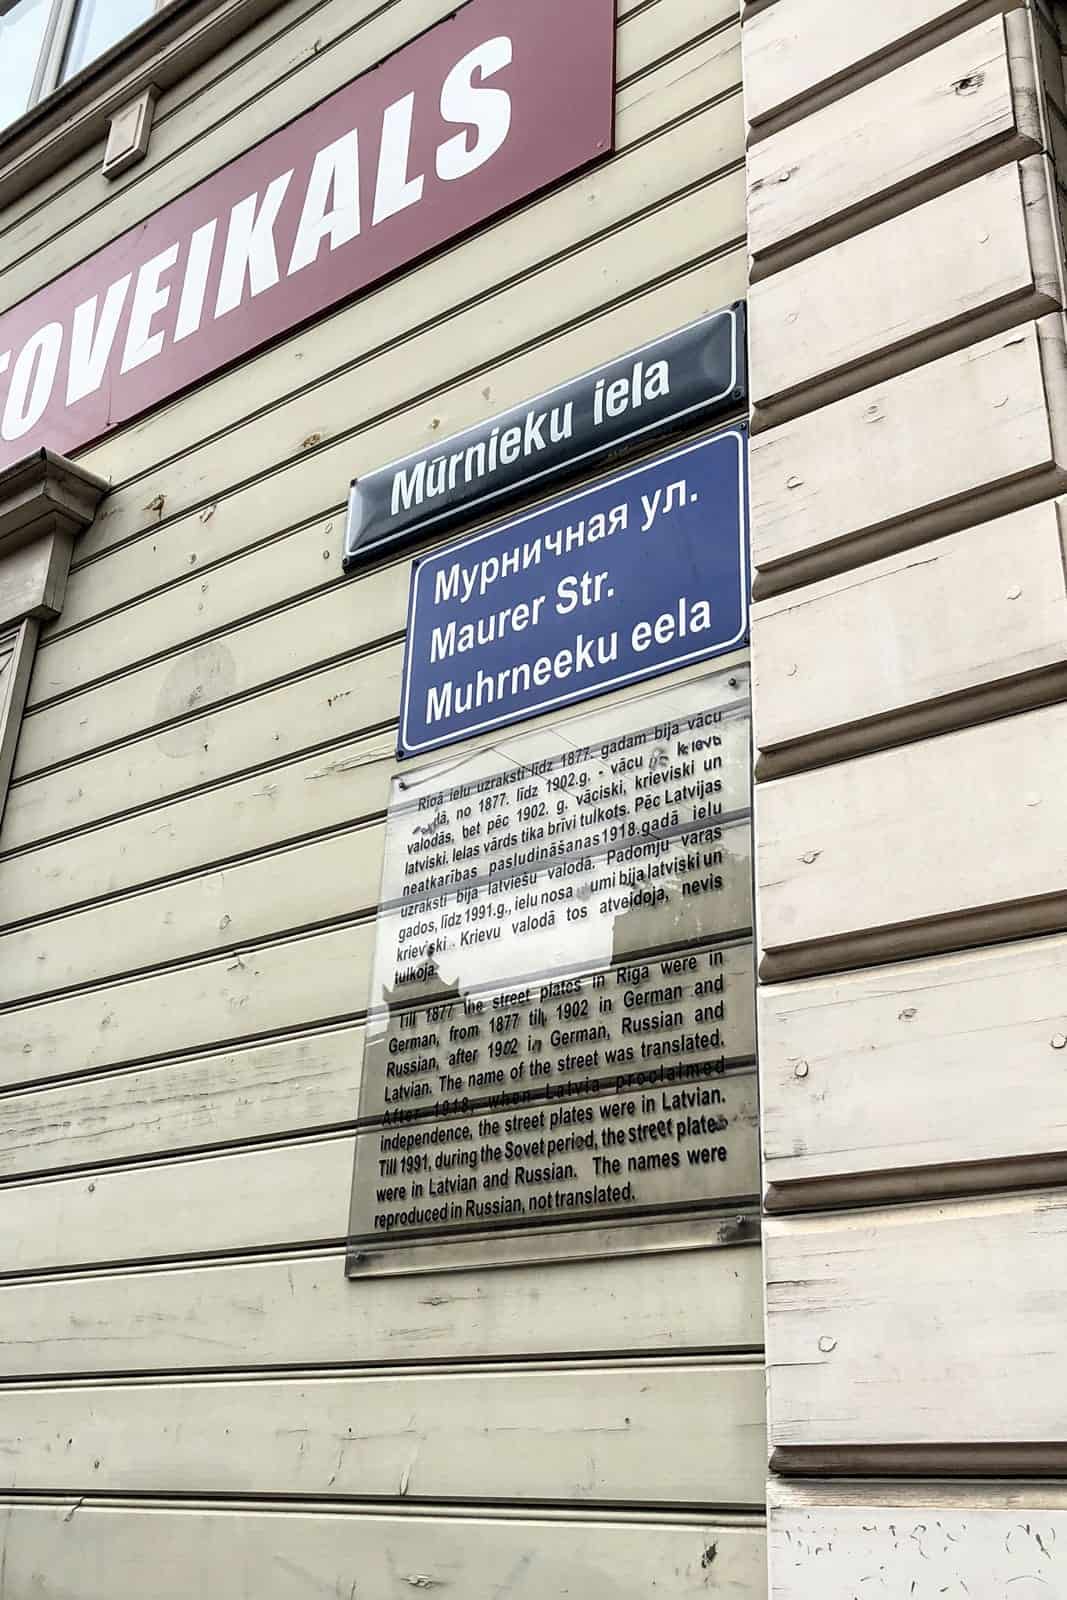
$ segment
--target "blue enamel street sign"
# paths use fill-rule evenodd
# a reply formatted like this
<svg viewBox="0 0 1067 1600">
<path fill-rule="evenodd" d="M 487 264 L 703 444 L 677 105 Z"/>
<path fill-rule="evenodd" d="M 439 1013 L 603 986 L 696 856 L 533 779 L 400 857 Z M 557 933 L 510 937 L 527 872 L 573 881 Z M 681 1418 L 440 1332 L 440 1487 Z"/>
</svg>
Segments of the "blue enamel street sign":
<svg viewBox="0 0 1067 1600">
<path fill-rule="evenodd" d="M 745 428 L 733 426 L 426 555 L 412 570 L 398 753 L 409 757 L 729 651 L 745 641 L 748 627 L 747 440 Z"/>
</svg>

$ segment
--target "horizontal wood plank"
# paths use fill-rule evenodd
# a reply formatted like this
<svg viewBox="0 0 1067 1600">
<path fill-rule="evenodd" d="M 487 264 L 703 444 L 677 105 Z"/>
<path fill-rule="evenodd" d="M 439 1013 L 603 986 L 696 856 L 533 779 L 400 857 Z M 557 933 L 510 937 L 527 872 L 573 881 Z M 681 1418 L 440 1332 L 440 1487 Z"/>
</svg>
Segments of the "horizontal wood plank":
<svg viewBox="0 0 1067 1600">
<path fill-rule="evenodd" d="M 234 1144 L 322 1128 L 353 1120 L 358 1102 L 363 1050 L 361 1024 L 162 1063 L 154 1067 L 89 1077 L 4 1097 L 0 1117 L 0 1178 L 27 1176 L 225 1144 Z"/>
<path fill-rule="evenodd" d="M 91 1486 L 97 1492 L 176 1493 L 543 1501 L 760 1506 L 764 1497 L 765 1435 L 762 1371 L 754 1364 L 723 1363 L 714 1365 L 581 1367 L 345 1377 L 44 1389 L 22 1386 L 4 1393 L 4 1436 L 19 1439 L 16 1452 L 0 1452 L 0 1488 L 51 1491 Z"/>
<path fill-rule="evenodd" d="M 333 1252 L 241 1263 L 15 1281 L 0 1285 L 0 1377 L 238 1369 L 291 1365 L 303 1367 L 541 1356 L 755 1350 L 762 1344 L 761 1252 L 754 1246 L 715 1246 L 706 1250 L 647 1253 L 636 1273 L 632 1257 L 499 1268 L 486 1272 L 345 1280 L 343 1254 Z"/>
<path fill-rule="evenodd" d="M 7 1011 L 0 1032 L 0 1086 L 14 1086 L 230 1044 L 268 1034 L 358 1017 L 367 1006 L 374 935 L 373 922 L 364 922 L 242 951 Z"/>
<path fill-rule="evenodd" d="M 1062 1383 L 1063 1265 L 1067 1227 L 1067 1201 L 1061 1192 L 1040 1192 L 1010 1198 L 897 1208 L 836 1217 L 774 1220 L 766 1228 L 769 1411 L 773 1465 L 794 1470 L 807 1448 L 833 1452 L 834 1470 L 847 1474 L 866 1449 L 890 1449 L 900 1475 L 926 1475 L 924 1464 L 934 1450 L 957 1470 L 997 1475 L 996 1456 L 978 1452 L 1015 1449 L 1014 1471 L 1061 1472 L 1067 1457 L 1067 1403 Z"/>
<path fill-rule="evenodd" d="M 820 578 L 1059 493 L 1067 483 L 1067 389 L 1062 372 L 1063 336 L 1055 318 L 1045 318 L 871 387 L 754 437 L 751 448 L 753 543 L 759 597 Z"/>
<path fill-rule="evenodd" d="M 1002 163 L 1041 150 L 1042 133 L 1035 95 L 1036 74 L 1024 12 L 1014 13 L 1015 27 L 999 14 L 755 145 L 749 153 L 749 229 L 753 263 L 761 272 L 810 255 L 834 241 Z"/>
<path fill-rule="evenodd" d="M 0 859 L 0 904 L 3 921 L 20 921 L 230 859 L 383 813 L 388 803 L 390 781 L 396 769 L 394 730 L 361 737 L 234 782 L 221 791 L 214 788 L 57 841 L 53 844 Z"/>
<path fill-rule="evenodd" d="M 989 11 L 1010 9 L 1011 0 L 989 0 L 895 0 L 891 6 L 840 6 L 839 0 L 791 0 L 785 5 L 773 4 L 757 9 L 746 19 L 745 38 L 746 111 L 750 123 L 756 131 L 796 120 L 814 108 L 851 91 L 866 78 L 881 74 L 909 53 L 918 53 L 941 41 L 946 27 L 955 31 L 968 28 Z"/>
<path fill-rule="evenodd" d="M 276 1248 L 343 1243 L 346 1238 L 355 1141 L 348 1135 L 114 1170 L 0 1188 L 1 1274 L 47 1270 Z M 358 1054 L 363 1044 L 359 1032 L 347 1035 Z M 357 1101 L 354 1097 L 345 1109 L 348 1120 L 355 1120 Z M 253 1099 L 256 1085 L 249 1081 L 245 1092 Z"/>
<path fill-rule="evenodd" d="M 710 1562 L 714 1562 L 716 1594 L 723 1600 L 765 1600 L 765 1534 L 761 1526 L 736 1520 L 640 1520 L 508 1517 L 483 1513 L 459 1515 L 296 1509 L 105 1506 L 73 1499 L 52 1504 L 0 1503 L 5 1534 L 6 1576 L 13 1593 L 30 1593 L 42 1570 L 59 1593 L 77 1594 L 80 1600 L 142 1600 L 146 1572 L 152 1572 L 152 1600 L 187 1600 L 194 1594 L 254 1595 L 257 1600 L 292 1600 L 302 1595 L 379 1596 L 441 1586 L 472 1600 L 566 1600 L 642 1600 L 653 1591 L 662 1600 L 706 1600 Z"/>
<path fill-rule="evenodd" d="M 1067 789 L 1067 706 L 1061 704 L 758 786 L 757 793 L 758 870 L 764 978 L 790 977 L 1027 934 L 1054 931 L 1067 926 L 1067 853 L 1062 798 Z"/>
<path fill-rule="evenodd" d="M 882 1483 L 854 1488 L 847 1504 L 835 1503 L 833 1488 L 807 1491 L 791 1485 L 769 1516 L 768 1538 L 773 1591 L 782 1600 L 807 1600 L 811 1595 L 861 1593 L 871 1572 L 876 1572 L 883 1595 L 904 1594 L 911 1600 L 944 1600 L 945 1595 L 1015 1595 L 1050 1600 L 1067 1585 L 1067 1512 L 1060 1491 L 1052 1486 L 999 1484 L 986 1490 L 950 1483 L 916 1486 L 903 1491 Z"/>
<path fill-rule="evenodd" d="M 799 769 L 1043 703 L 1067 689 L 1067 586 L 1064 575 L 1063 504 L 1050 501 L 761 603 L 753 609 L 754 677 L 761 712 L 755 731 L 760 749 L 759 776 L 777 777 Z"/>
<path fill-rule="evenodd" d="M 1062 306 L 1064 296 L 1053 206 L 1054 178 L 1043 156 L 1002 167 L 753 285 L 750 297 L 751 389 L 757 428 L 767 427 L 996 332 Z"/>
<path fill-rule="evenodd" d="M 1062 983 L 1067 941 L 1055 937 L 792 984 L 764 985 L 759 994 L 764 1174 L 770 1204 L 777 1209 L 1015 1186 L 1067 1168 L 1067 1000 Z"/>
</svg>

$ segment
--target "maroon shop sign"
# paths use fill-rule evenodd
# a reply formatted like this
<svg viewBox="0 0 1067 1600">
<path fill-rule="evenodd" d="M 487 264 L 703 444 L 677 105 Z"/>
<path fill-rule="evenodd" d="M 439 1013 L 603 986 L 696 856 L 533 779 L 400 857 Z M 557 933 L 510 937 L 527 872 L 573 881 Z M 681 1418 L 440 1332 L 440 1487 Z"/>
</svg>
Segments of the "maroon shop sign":
<svg viewBox="0 0 1067 1600">
<path fill-rule="evenodd" d="M 0 467 L 42 446 L 68 454 L 597 158 L 613 147 L 614 0 L 470 0 L 451 17 L 0 317 Z"/>
</svg>

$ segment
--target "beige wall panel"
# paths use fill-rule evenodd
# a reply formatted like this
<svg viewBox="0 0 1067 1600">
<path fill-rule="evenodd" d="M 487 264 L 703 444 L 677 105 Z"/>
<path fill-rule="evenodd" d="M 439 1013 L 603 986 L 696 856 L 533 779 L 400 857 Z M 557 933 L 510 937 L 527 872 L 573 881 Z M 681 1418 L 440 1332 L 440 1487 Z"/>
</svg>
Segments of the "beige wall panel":
<svg viewBox="0 0 1067 1600">
<path fill-rule="evenodd" d="M 410 341 L 400 361 L 394 348 L 282 403 L 279 408 L 243 427 L 214 432 L 206 445 L 180 456 L 108 499 L 80 551 L 83 559 L 168 517 L 196 511 L 198 524 L 183 527 L 202 554 L 219 511 L 219 499 L 235 495 L 228 511 L 248 517 L 260 540 L 344 503 L 351 478 L 504 409 L 603 359 L 595 349 L 604 329 L 626 321 L 626 302 L 660 280 L 737 246 L 744 232 L 744 175 L 737 171 L 645 217 L 553 263 L 534 279 L 524 278 L 487 304 L 482 300 L 451 317 L 437 317 Z M 684 296 L 664 331 L 728 300 L 739 276 L 730 254 L 695 272 L 709 299 L 691 312 Z M 636 327 L 633 343 L 644 343 L 657 332 L 654 305 Z M 627 348 L 625 330 L 603 344 L 614 357 Z M 243 368 L 247 404 L 251 367 Z M 538 349 L 511 353 L 537 339 Z M 157 436 L 156 449 L 168 450 L 166 438 Z M 198 518 L 214 506 L 206 527 Z M 121 454 L 121 440 L 111 450 L 112 460 Z M 304 584 L 322 581 L 318 569 Z"/>
<path fill-rule="evenodd" d="M 51 919 L 0 935 L 0 1005 L 142 970 L 148 960 L 154 966 L 236 948 L 243 943 L 373 912 L 378 900 L 384 845 L 384 824 L 377 822 L 277 852 L 260 855 L 129 898 L 123 897 L 74 913 L 60 921 Z"/>
<path fill-rule="evenodd" d="M 1053 218 L 1051 172 L 1042 156 L 1002 167 L 754 285 L 749 298 L 751 387 L 757 428 L 769 426 L 981 338 L 1064 304 L 1058 238 Z"/>
<path fill-rule="evenodd" d="M 270 692 L 240 698 L 204 715 L 172 720 L 183 700 L 190 708 L 219 696 L 219 686 L 227 681 L 229 658 L 225 646 L 211 640 L 180 662 L 163 704 L 172 719 L 164 728 L 74 766 L 11 788 L 0 834 L 5 849 L 15 849 L 41 838 L 83 827 L 139 806 L 147 806 L 324 745 L 337 745 L 366 729 L 396 720 L 403 650 L 398 644 L 283 683 Z M 204 837 L 204 848 L 211 853 L 210 837 Z"/>
<path fill-rule="evenodd" d="M 279 0 L 229 0 L 225 29 L 220 33 L 213 18 L 199 10 L 190 33 L 196 45 L 196 58 L 186 56 L 189 36 L 172 38 L 155 59 L 152 75 L 161 80 L 162 92 L 153 125 L 156 138 L 141 166 L 102 182 L 96 135 L 123 92 L 121 88 L 91 93 L 77 115 L 64 126 L 46 117 L 43 139 L 0 161 L 0 191 L 5 197 L 0 237 L 17 228 L 30 214 L 70 191 L 78 214 L 120 185 L 135 184 L 153 171 L 163 143 L 159 129 L 176 117 L 182 126 L 177 141 L 167 139 L 167 158 L 207 135 L 210 114 L 219 124 L 258 99 L 259 92 L 329 48 L 322 22 L 323 0 L 300 0 L 283 6 Z M 381 7 L 380 0 L 360 0 L 327 23 L 357 27 Z M 639 7 L 643 0 L 619 0 L 617 15 L 620 20 Z M 86 175 L 96 178 L 96 195 L 80 190 Z M 126 77 L 128 87 L 144 81 L 144 74 Z M 301 27 L 303 18 L 312 18 L 312 28 Z M 244 88 L 251 82 L 257 87 L 251 95 Z"/>
<path fill-rule="evenodd" d="M 293 64 L 286 46 L 299 45 L 301 18 L 321 8 L 320 0 L 290 0 L 284 4 L 269 4 L 262 19 L 245 28 L 236 39 L 214 50 L 208 60 L 188 71 L 179 83 L 165 86 L 157 104 L 152 130 L 162 144 L 162 128 L 176 117 L 195 127 L 204 124 L 207 106 L 195 103 L 210 92 L 210 106 L 233 109 L 250 98 L 242 92 L 245 80 L 270 67 L 271 58 Z M 78 215 L 110 191 L 111 183 L 133 184 L 148 173 L 158 159 L 158 147 L 151 146 L 140 168 L 108 182 L 102 180 L 99 145 L 79 150 L 21 192 L 5 198 L 0 224 L 0 240 L 17 231 L 27 218 L 60 197 L 73 202 L 72 213 Z M 374 9 L 378 0 L 358 0 L 361 13 Z M 86 180 L 95 181 L 95 191 L 81 189 Z"/>
<path fill-rule="evenodd" d="M 10 1389 L 3 1395 L 4 1435 L 19 1440 L 17 1453 L 0 1452 L 0 1488 L 59 1490 L 90 1484 L 96 1492 L 251 1494 L 547 1501 L 758 1506 L 763 1502 L 766 1453 L 762 1370 L 756 1364 L 531 1368 L 216 1383 Z"/>
<path fill-rule="evenodd" d="M 1067 607 L 1061 503 L 1047 502 L 759 604 L 754 609 L 753 634 L 760 776 L 769 777 L 1041 703 L 1067 688 Z"/>
<path fill-rule="evenodd" d="M 641 1257 L 639 1271 L 628 1257 L 470 1272 L 367 1278 L 355 1284 L 345 1278 L 343 1254 L 335 1252 L 229 1264 L 14 1281 L 0 1286 L 0 1377 L 257 1368 L 261 1366 L 415 1362 L 572 1354 L 755 1350 L 762 1344 L 762 1268 L 758 1247 L 714 1246 L 705 1250 L 652 1252 Z"/>
<path fill-rule="evenodd" d="M 764 978 L 795 976 L 900 955 L 916 955 L 1000 938 L 1055 930 L 1067 924 L 1067 836 L 1063 824 L 1063 798 L 1067 790 L 1067 707 L 1061 704 L 758 786 L 756 793 L 759 885 Z"/>
<path fill-rule="evenodd" d="M 753 552 L 760 596 L 815 579 L 1052 495 L 1067 483 L 1067 414 L 1064 407 L 1063 334 L 1057 318 L 1048 318 L 942 358 L 755 437 L 751 448 Z"/>
<path fill-rule="evenodd" d="M 227 435 L 248 419 L 250 399 L 256 400 L 254 427 L 270 429 L 269 407 L 301 395 L 304 408 L 313 403 L 316 382 L 337 375 L 337 350 L 366 361 L 374 351 L 417 330 L 436 329 L 436 347 L 449 318 L 468 303 L 572 250 L 585 238 L 623 224 L 627 217 L 708 176 L 718 151 L 726 161 L 740 155 L 738 109 L 733 100 L 692 116 L 534 206 L 423 265 L 417 273 L 418 295 L 413 299 L 409 277 L 388 285 L 260 357 L 110 439 L 88 455 L 119 481 L 142 478 L 134 487 L 112 492 L 78 557 L 79 566 L 63 609 L 62 631 L 106 611 L 259 541 L 259 531 L 230 516 L 228 495 L 175 522 L 165 501 L 163 512 L 149 510 L 158 460 L 205 447 L 205 406 L 213 420 L 208 438 Z M 337 431 L 335 417 L 327 405 L 315 407 L 310 424 L 294 416 L 292 404 L 284 408 L 292 452 L 314 433 L 326 440 Z M 700 84 L 717 64 L 714 42 L 687 55 L 682 85 Z M 617 122 L 621 140 L 647 106 L 644 98 Z M 127 541 L 111 561 L 98 564 L 93 554 L 112 548 L 115 539 Z M 421 374 L 414 374 L 405 392 L 424 393 Z M 711 192 L 728 200 L 734 191 L 727 185 Z M 649 90 L 649 100 L 658 105 L 658 92 Z"/>
<path fill-rule="evenodd" d="M 777 124 L 804 115 L 810 108 L 849 91 L 866 76 L 885 72 L 887 55 L 894 64 L 904 52 L 916 53 L 940 42 L 947 25 L 955 31 L 966 28 L 990 11 L 1009 9 L 1011 0 L 892 0 L 892 4 L 841 5 L 839 0 L 787 0 L 786 4 L 770 4 L 746 18 L 745 42 L 746 113 L 751 124 L 759 131 L 765 123 Z"/>
<path fill-rule="evenodd" d="M 257 81 L 245 71 L 237 84 L 241 99 L 203 135 L 202 121 L 195 137 L 188 116 L 166 125 L 150 171 L 105 194 L 90 178 L 78 189 L 81 215 L 72 225 L 75 197 L 60 195 L 55 204 L 27 217 L 18 231 L 20 257 L 0 274 L 0 309 L 9 307 L 149 215 L 301 113 L 382 60 L 455 10 L 454 0 L 403 0 L 398 4 L 360 8 L 364 15 L 353 18 L 351 5 L 335 0 L 310 19 L 294 48 L 267 48 Z M 658 0 L 633 17 L 623 17 L 618 36 L 617 71 L 623 81 L 715 26 L 726 24 L 737 12 L 736 0 L 690 0 L 682 7 Z"/>
<path fill-rule="evenodd" d="M 391 778 L 396 768 L 396 734 L 392 730 L 352 741 L 232 783 L 222 791 L 214 789 L 65 838 L 53 844 L 0 859 L 0 921 L 17 922 L 222 861 L 382 813 L 388 805 Z"/>
<path fill-rule="evenodd" d="M 1062 1491 L 1050 1485 L 1030 1484 L 968 1487 L 964 1484 L 893 1485 L 881 1483 L 818 1488 L 784 1485 L 775 1489 L 768 1530 L 772 1591 L 779 1600 L 811 1600 L 812 1596 L 862 1594 L 872 1600 L 903 1596 L 911 1600 L 1014 1596 L 1021 1600 L 1052 1600 L 1067 1590 L 1067 1510 Z"/>
<path fill-rule="evenodd" d="M 754 146 L 749 153 L 749 242 L 755 268 L 767 270 L 814 253 L 819 247 L 1001 163 L 1041 149 L 1041 127 L 1033 91 L 1035 79 L 1024 12 L 1008 20 L 998 15 Z"/>
<path fill-rule="evenodd" d="M 544 1514 L 536 1520 L 490 1514 L 470 1515 L 300 1509 L 105 1506 L 74 1500 L 54 1504 L 0 1503 L 8 1583 L 12 1592 L 30 1594 L 44 1571 L 55 1595 L 86 1600 L 143 1600 L 146 1571 L 152 1574 L 152 1600 L 187 1600 L 195 1594 L 275 1600 L 382 1598 L 439 1586 L 467 1600 L 643 1600 L 706 1600 L 712 1569 L 717 1600 L 762 1600 L 766 1595 L 765 1532 L 755 1521 L 675 1518 L 671 1523 Z"/>
<path fill-rule="evenodd" d="M 0 1085 L 14 1086 L 226 1044 L 296 1027 L 349 1019 L 364 1012 L 368 997 L 374 933 L 373 924 L 364 922 L 305 937 L 226 954 L 207 961 L 166 969 L 153 975 L 0 1013 Z"/>
<path fill-rule="evenodd" d="M 980 1188 L 1006 1188 L 1067 1175 L 1067 939 L 1051 938 L 797 983 L 764 986 L 759 994 L 764 1173 L 769 1200 L 777 1209 Z"/>
<path fill-rule="evenodd" d="M 165 1063 L 152 1068 L 78 1079 L 46 1088 L 7 1095 L 0 1102 L 0 1177 L 11 1178 L 216 1145 L 261 1139 L 355 1120 L 363 1053 L 362 1026 L 354 1025 Z"/>
<path fill-rule="evenodd" d="M 21 778 L 172 721 L 176 716 L 264 688 L 356 651 L 375 650 L 357 669 L 364 679 L 382 641 L 395 639 L 404 632 L 410 576 L 410 562 L 374 569 L 348 582 L 339 581 L 341 517 L 326 542 L 335 582 L 325 591 L 195 644 L 26 714 L 20 738 L 17 773 Z M 317 528 L 292 538 L 298 548 L 290 552 L 273 543 L 265 552 L 267 575 L 303 554 L 305 571 L 311 574 L 315 557 L 323 569 L 324 534 Z M 188 604 L 210 605 L 207 591 L 217 586 L 233 604 L 241 590 L 241 574 L 227 569 L 196 585 Z M 137 612 L 123 611 L 104 625 L 116 637 L 126 623 L 141 658 L 150 653 L 150 636 L 137 629 Z M 69 641 L 87 640 L 93 628 Z M 191 631 L 187 615 L 177 626 Z"/>
<path fill-rule="evenodd" d="M 346 1238 L 355 1141 L 348 1135 L 94 1173 L 79 1177 L 0 1187 L 0 1274 L 60 1269 L 262 1249 L 343 1243 Z M 349 1037 L 357 1053 L 363 1045 L 358 1033 Z M 357 1102 L 354 1098 L 345 1110 L 354 1122 Z"/>
<path fill-rule="evenodd" d="M 795 1468 L 802 1447 L 834 1452 L 832 1470 L 846 1473 L 857 1451 L 880 1446 L 896 1450 L 891 1471 L 924 1476 L 922 1446 L 938 1449 L 943 1468 L 995 1475 L 998 1465 L 1029 1472 L 1061 1471 L 1067 1458 L 1067 1393 L 1063 1385 L 1064 1252 L 1067 1247 L 1067 1199 L 1062 1192 L 1038 1192 L 1001 1199 L 894 1208 L 843 1216 L 770 1221 L 765 1234 L 769 1402 L 773 1466 Z M 1005 1445 L 1031 1447 L 1001 1460 L 994 1452 Z M 860 1470 L 879 1470 L 887 1458 L 871 1457 Z M 824 1469 L 832 1458 L 819 1455 L 810 1464 Z"/>
</svg>

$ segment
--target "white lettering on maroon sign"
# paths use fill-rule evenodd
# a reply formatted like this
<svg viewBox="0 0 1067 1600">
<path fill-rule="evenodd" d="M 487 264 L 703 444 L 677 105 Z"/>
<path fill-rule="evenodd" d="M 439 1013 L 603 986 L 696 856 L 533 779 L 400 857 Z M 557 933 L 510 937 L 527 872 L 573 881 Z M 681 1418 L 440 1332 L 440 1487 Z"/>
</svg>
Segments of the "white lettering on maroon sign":
<svg viewBox="0 0 1067 1600">
<path fill-rule="evenodd" d="M 451 17 L 46 287 L 0 317 L 0 467 L 42 446 L 68 454 L 597 158 L 612 148 L 615 0 L 470 0 Z"/>
</svg>

